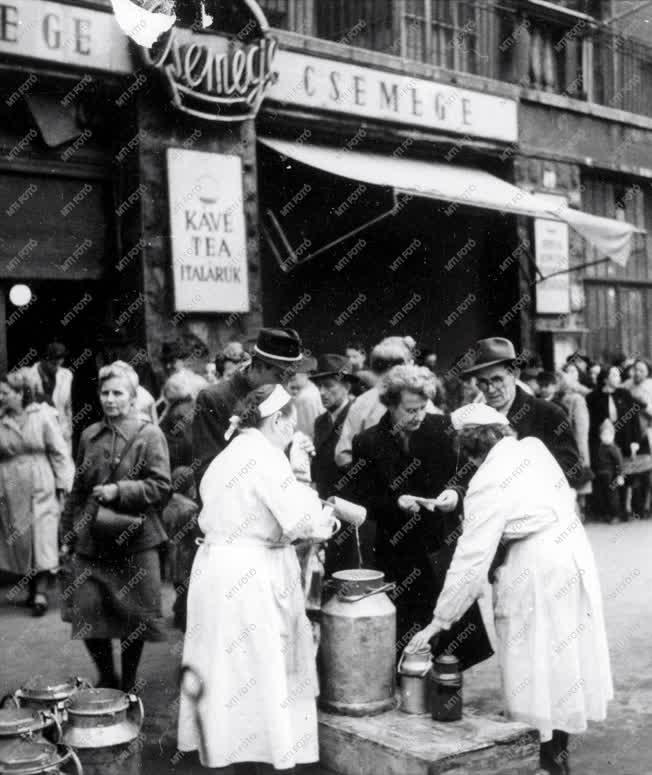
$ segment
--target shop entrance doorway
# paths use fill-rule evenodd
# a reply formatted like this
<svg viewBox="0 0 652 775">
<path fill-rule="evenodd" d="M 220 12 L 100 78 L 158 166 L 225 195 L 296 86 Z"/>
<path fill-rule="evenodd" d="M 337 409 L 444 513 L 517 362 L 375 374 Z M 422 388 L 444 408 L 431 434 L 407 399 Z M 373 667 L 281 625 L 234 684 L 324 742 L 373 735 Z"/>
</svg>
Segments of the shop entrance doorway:
<svg viewBox="0 0 652 775">
<path fill-rule="evenodd" d="M 60 341 L 67 347 L 69 354 L 68 361 L 73 362 L 97 337 L 104 305 L 99 283 L 95 281 L 20 280 L 14 284 L 5 280 L 0 285 L 0 367 L 3 371 L 33 364 L 41 357 L 49 342 Z"/>
</svg>

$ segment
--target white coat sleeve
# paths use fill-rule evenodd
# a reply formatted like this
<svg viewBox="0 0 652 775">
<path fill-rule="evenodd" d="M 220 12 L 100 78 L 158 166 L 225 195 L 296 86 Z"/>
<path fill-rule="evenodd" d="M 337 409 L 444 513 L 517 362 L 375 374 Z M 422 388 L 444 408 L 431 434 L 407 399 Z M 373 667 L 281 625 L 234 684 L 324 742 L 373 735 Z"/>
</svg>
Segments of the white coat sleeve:
<svg viewBox="0 0 652 775">
<path fill-rule="evenodd" d="M 297 480 L 285 455 L 281 452 L 274 462 L 261 468 L 259 483 L 259 496 L 264 504 L 278 522 L 285 536 L 291 540 L 310 537 L 314 535 L 321 518 L 322 505 L 315 491 Z"/>
<path fill-rule="evenodd" d="M 504 497 L 502 499 L 499 484 L 488 482 L 483 486 L 471 486 L 464 502 L 465 515 L 463 522 L 463 533 L 459 539 L 439 597 L 435 608 L 434 619 L 441 629 L 448 630 L 468 609 L 481 594 L 492 561 L 495 555 L 506 524 Z"/>
<path fill-rule="evenodd" d="M 55 480 L 55 487 L 67 493 L 71 492 L 75 469 L 69 450 L 53 411 L 48 407 L 44 407 L 41 414 L 43 426 L 43 441 L 47 458 L 53 472 Z"/>
</svg>

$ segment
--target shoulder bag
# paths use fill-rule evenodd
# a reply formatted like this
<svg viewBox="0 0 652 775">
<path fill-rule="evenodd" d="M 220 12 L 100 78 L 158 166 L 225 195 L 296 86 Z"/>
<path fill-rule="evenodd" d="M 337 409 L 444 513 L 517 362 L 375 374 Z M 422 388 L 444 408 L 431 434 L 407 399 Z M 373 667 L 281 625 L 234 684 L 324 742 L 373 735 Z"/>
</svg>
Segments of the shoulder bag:
<svg viewBox="0 0 652 775">
<path fill-rule="evenodd" d="M 126 542 L 137 532 L 142 528 L 145 518 L 145 514 L 131 514 L 116 510 L 100 503 L 91 527 L 91 532 L 95 540 L 103 544 L 111 542 L 119 546 Z M 110 472 L 102 484 L 111 483 L 114 476 L 128 452 L 147 423 L 143 423 L 136 432 L 127 442 L 118 461 L 112 467 Z"/>
</svg>

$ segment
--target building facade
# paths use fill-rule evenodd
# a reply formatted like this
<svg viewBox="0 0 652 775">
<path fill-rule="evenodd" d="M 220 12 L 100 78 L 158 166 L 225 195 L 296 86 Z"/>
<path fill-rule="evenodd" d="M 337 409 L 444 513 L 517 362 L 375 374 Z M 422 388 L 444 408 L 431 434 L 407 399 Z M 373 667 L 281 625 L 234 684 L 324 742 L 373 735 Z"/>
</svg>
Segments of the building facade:
<svg viewBox="0 0 652 775">
<path fill-rule="evenodd" d="M 31 361 L 50 338 L 64 339 L 74 362 L 92 350 L 100 330 L 128 331 L 137 346 L 134 355 L 158 363 L 162 343 L 183 333 L 200 337 L 213 352 L 233 336 L 249 338 L 263 323 L 289 325 L 300 330 L 309 349 L 337 350 L 353 337 L 373 342 L 385 334 L 411 334 L 451 366 L 479 335 L 504 334 L 554 360 L 580 347 L 598 358 L 618 351 L 652 353 L 648 321 L 652 310 L 649 239 L 636 233 L 628 265 L 620 268 L 564 224 L 533 218 L 518 204 L 481 196 L 505 182 L 550 201 L 650 229 L 652 110 L 649 50 L 600 24 L 601 4 L 530 2 L 355 1 L 267 0 L 259 4 L 273 29 L 267 30 L 247 3 L 215 4 L 211 28 L 197 28 L 194 3 L 187 3 L 172 34 L 147 53 L 137 49 L 117 26 L 108 1 L 15 0 L 0 4 L 1 159 L 0 326 L 0 360 L 5 367 Z M 26 284 L 31 300 L 17 306 L 13 300 Z"/>
</svg>

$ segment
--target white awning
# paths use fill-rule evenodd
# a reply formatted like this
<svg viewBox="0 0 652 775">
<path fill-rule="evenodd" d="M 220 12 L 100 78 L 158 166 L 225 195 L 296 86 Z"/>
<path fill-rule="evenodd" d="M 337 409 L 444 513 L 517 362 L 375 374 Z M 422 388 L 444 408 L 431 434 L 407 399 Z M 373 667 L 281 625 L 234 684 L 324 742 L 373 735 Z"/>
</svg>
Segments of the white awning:
<svg viewBox="0 0 652 775">
<path fill-rule="evenodd" d="M 398 154 L 384 155 L 281 140 L 259 138 L 262 143 L 284 156 L 333 174 L 373 185 L 389 187 L 404 195 L 426 197 L 476 207 L 565 222 L 591 243 L 602 256 L 608 258 L 625 267 L 631 251 L 632 234 L 639 231 L 635 226 L 618 220 L 591 215 L 568 207 L 551 208 L 549 203 L 487 172 L 475 168 L 404 158 Z"/>
</svg>

